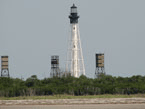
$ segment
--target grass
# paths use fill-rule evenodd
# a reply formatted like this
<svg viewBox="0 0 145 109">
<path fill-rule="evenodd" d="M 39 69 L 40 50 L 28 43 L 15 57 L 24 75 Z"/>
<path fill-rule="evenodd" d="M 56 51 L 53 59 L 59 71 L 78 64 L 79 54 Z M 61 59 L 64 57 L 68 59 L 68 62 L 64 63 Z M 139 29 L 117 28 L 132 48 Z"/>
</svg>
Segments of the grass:
<svg viewBox="0 0 145 109">
<path fill-rule="evenodd" d="M 65 95 L 61 95 L 47 96 L 27 96 L 13 97 L 0 97 L 0 100 L 34 100 L 49 99 L 88 99 L 103 98 L 145 98 L 145 94 L 141 94 L 129 95 L 116 95 L 107 94 L 103 95 L 93 95 L 81 96 L 77 96 Z"/>
</svg>

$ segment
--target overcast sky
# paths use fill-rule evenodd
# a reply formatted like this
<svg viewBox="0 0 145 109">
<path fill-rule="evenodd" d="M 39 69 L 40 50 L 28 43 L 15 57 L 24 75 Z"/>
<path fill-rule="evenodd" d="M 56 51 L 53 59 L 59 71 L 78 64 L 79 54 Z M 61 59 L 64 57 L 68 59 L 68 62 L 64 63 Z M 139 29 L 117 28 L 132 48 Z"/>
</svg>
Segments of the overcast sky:
<svg viewBox="0 0 145 109">
<path fill-rule="evenodd" d="M 36 75 L 40 78 L 48 77 L 51 70 L 51 65 L 50 63 L 51 55 L 60 55 L 60 67 L 63 71 L 65 68 L 65 64 L 67 52 L 67 42 L 70 35 L 70 25 L 68 16 L 70 13 L 70 8 L 74 2 L 78 8 L 78 12 L 80 16 L 79 22 L 80 28 L 82 46 L 84 58 L 85 67 L 86 71 L 86 76 L 90 77 L 94 77 L 95 69 L 95 53 L 105 53 L 105 70 L 107 74 L 115 76 L 121 76 L 125 77 L 135 75 L 145 75 L 145 5 L 145 0 L 0 0 L 0 55 L 9 55 L 9 62 L 10 76 L 16 78 L 16 77 L 21 78 L 21 76 L 25 78 L 29 77 L 32 75 Z"/>
</svg>

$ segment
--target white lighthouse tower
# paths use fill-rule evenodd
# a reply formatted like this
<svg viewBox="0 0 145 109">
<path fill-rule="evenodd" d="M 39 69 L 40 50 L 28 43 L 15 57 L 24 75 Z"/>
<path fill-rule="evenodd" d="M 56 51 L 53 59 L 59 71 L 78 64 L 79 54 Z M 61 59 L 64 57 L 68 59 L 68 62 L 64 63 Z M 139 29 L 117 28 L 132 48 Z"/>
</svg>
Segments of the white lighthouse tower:
<svg viewBox="0 0 145 109">
<path fill-rule="evenodd" d="M 69 17 L 70 19 L 71 33 L 71 37 L 69 38 L 68 49 L 67 55 L 66 70 L 67 74 L 68 72 L 71 73 L 71 76 L 78 77 L 81 75 L 85 75 L 85 70 L 83 57 L 81 45 L 80 35 L 79 28 L 78 19 L 79 17 L 77 12 L 77 8 L 73 3 L 73 6 L 71 8 L 71 12 Z"/>
</svg>

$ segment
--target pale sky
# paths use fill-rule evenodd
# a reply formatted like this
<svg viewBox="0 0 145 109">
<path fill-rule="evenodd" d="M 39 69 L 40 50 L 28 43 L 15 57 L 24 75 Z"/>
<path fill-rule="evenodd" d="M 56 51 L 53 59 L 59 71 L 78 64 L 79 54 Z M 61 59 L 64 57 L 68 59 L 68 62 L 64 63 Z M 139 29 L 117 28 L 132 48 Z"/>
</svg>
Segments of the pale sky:
<svg viewBox="0 0 145 109">
<path fill-rule="evenodd" d="M 9 62 L 10 76 L 16 78 L 16 77 L 21 78 L 21 76 L 26 79 L 32 75 L 37 75 L 41 79 L 48 77 L 51 70 L 51 66 L 50 62 L 51 58 L 51 55 L 60 55 L 60 67 L 63 71 L 65 68 L 65 64 L 67 52 L 67 42 L 70 35 L 70 23 L 68 17 L 70 13 L 70 8 L 74 2 L 78 8 L 78 12 L 80 16 L 79 22 L 84 60 L 86 72 L 86 77 L 94 77 L 95 71 L 95 53 L 105 53 L 105 70 L 107 74 L 115 76 L 122 76 L 124 77 L 136 75 L 145 75 L 145 11 L 145 0 L 0 0 L 0 56 L 5 55 L 9 55 Z"/>
</svg>

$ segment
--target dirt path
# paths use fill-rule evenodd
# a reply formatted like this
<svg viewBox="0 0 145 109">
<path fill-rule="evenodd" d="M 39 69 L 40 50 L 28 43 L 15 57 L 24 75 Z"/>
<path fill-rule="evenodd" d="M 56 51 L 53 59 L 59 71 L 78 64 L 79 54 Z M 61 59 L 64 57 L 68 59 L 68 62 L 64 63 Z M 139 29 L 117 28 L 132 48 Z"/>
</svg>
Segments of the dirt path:
<svg viewBox="0 0 145 109">
<path fill-rule="evenodd" d="M 91 104 L 89 105 L 22 105 L 6 106 L 0 106 L 0 109 L 145 109 L 145 104 Z"/>
</svg>

